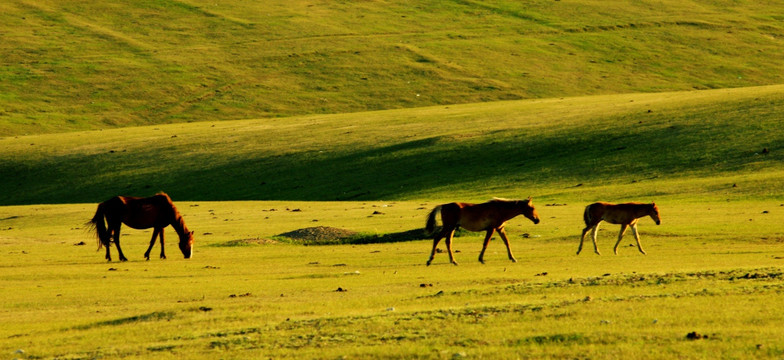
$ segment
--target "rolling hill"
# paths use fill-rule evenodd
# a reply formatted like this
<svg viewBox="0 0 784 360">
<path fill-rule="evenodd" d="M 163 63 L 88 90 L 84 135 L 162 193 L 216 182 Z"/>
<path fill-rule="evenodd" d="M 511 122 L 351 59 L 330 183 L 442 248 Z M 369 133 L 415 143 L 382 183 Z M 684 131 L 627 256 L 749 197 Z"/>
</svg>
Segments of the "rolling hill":
<svg viewBox="0 0 784 360">
<path fill-rule="evenodd" d="M 508 100 L 755 86 L 783 83 L 784 66 L 779 59 L 782 48 L 784 3 L 708 0 L 611 3 L 586 0 L 562 1 L 427 1 L 418 3 L 386 1 L 348 2 L 295 0 L 282 2 L 212 1 L 193 0 L 88 2 L 10 0 L 0 6 L 0 136 L 62 132 L 184 122 L 285 117 L 310 114 L 331 114 Z"/>
<path fill-rule="evenodd" d="M 0 173 L 12 175 L 0 177 L 0 205 L 24 204 L 98 202 L 118 194 L 146 195 L 163 190 L 179 200 L 323 200 L 487 199 L 492 196 L 515 197 L 535 196 L 551 202 L 666 198 L 709 199 L 781 199 L 784 132 L 780 122 L 784 105 L 784 86 L 774 86 L 664 93 L 609 95 L 469 104 L 331 115 L 317 115 L 253 120 L 203 122 L 0 138 Z"/>
</svg>

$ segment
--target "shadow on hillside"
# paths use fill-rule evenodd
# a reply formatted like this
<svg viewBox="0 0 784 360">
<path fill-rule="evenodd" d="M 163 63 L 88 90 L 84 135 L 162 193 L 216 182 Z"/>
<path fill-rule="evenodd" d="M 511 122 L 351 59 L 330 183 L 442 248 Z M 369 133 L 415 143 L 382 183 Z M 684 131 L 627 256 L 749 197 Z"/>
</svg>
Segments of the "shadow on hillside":
<svg viewBox="0 0 784 360">
<path fill-rule="evenodd" d="M 750 163 L 761 161 L 752 149 L 762 149 L 769 139 L 750 144 L 714 139 L 730 139 L 744 131 L 745 124 L 720 113 L 702 114 L 711 121 L 694 123 L 691 114 L 684 114 L 682 119 L 672 119 L 671 113 L 659 119 L 647 114 L 644 122 L 635 118 L 619 118 L 618 122 L 631 125 L 596 130 L 589 127 L 569 129 L 568 133 L 530 134 L 521 129 L 498 131 L 488 135 L 462 139 L 446 136 L 433 136 L 381 147 L 361 148 L 348 152 L 327 154 L 299 153 L 273 158 L 243 159 L 232 165 L 182 174 L 184 180 L 221 181 L 220 187 L 236 191 L 209 196 L 210 200 L 246 199 L 273 200 L 277 199 L 339 201 L 399 198 L 410 196 L 422 197 L 434 190 L 442 194 L 452 189 L 474 188 L 479 192 L 492 188 L 502 188 L 520 192 L 519 197 L 531 195 L 529 188 L 539 184 L 556 184 L 565 188 L 581 184 L 633 183 L 670 174 L 735 172 Z M 195 187 L 187 190 L 188 194 L 204 194 L 203 190 Z M 781 161 L 782 157 L 777 154 L 764 159 Z M 765 119 L 773 114 L 755 114 Z M 227 174 L 220 177 L 213 174 Z"/>
<path fill-rule="evenodd" d="M 752 104 L 737 104 L 738 110 L 730 113 L 711 108 L 675 115 L 653 113 L 607 120 L 630 125 L 597 129 L 580 125 L 544 134 L 532 134 L 524 129 L 503 130 L 475 137 L 429 136 L 385 146 L 370 146 L 341 151 L 293 151 L 285 154 L 200 152 L 177 154 L 175 166 L 152 166 L 151 161 L 158 158 L 159 148 L 136 152 L 114 152 L 86 156 L 57 158 L 36 163 L 8 162 L 0 164 L 0 173 L 16 174 L 0 180 L 0 187 L 6 190 L 0 197 L 0 204 L 20 204 L 100 202 L 118 194 L 148 195 L 164 190 L 177 201 L 285 200 L 298 201 L 348 201 L 424 197 L 434 191 L 438 196 L 458 190 L 473 190 L 485 196 L 490 188 L 521 192 L 520 197 L 531 195 L 528 190 L 538 184 L 567 187 L 584 184 L 630 183 L 672 174 L 736 172 L 741 169 L 769 167 L 784 161 L 784 152 L 774 151 L 762 157 L 754 153 L 781 139 L 782 133 L 772 130 L 778 123 L 772 107 L 756 107 Z M 753 117 L 759 129 L 750 131 L 745 120 Z M 770 138 L 750 136 L 762 132 L 776 135 Z M 39 179 L 59 179 L 45 182 Z M 400 235 L 389 240 L 407 237 Z M 746 140 L 734 141 L 739 136 Z"/>
</svg>

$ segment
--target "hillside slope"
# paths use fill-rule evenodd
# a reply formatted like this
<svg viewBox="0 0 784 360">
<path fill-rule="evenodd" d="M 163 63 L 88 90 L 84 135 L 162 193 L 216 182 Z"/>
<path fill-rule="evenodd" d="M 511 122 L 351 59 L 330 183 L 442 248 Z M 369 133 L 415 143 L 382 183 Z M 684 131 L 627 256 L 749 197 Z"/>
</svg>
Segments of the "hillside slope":
<svg viewBox="0 0 784 360">
<path fill-rule="evenodd" d="M 784 3 L 711 0 L 671 0 L 612 3 L 587 0 L 559 1 L 472 1 L 374 2 L 193 0 L 86 2 L 51 0 L 9 0 L 0 5 L 0 136 L 183 122 L 351 112 L 518 99 L 753 86 L 784 83 L 784 65 L 779 58 L 782 50 Z"/>
<path fill-rule="evenodd" d="M 305 200 L 486 199 L 492 196 L 519 197 L 534 195 L 547 201 L 648 199 L 653 197 L 723 199 L 753 198 L 780 199 L 784 186 L 784 128 L 780 125 L 784 108 L 784 86 L 647 94 L 631 94 L 498 102 L 333 115 L 317 115 L 276 119 L 193 123 L 0 138 L 0 205 L 46 203 L 98 202 L 117 194 L 149 195 L 161 189 L 182 200 Z"/>
</svg>

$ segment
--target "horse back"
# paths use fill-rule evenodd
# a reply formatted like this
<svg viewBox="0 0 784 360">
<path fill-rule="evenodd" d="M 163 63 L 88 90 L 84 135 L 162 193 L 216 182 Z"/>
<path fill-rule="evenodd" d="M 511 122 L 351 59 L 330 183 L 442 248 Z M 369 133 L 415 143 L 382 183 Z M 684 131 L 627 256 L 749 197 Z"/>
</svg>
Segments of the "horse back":
<svg viewBox="0 0 784 360">
<path fill-rule="evenodd" d="M 597 223 L 603 220 L 612 224 L 630 224 L 640 217 L 641 208 L 645 207 L 645 204 L 633 202 L 620 204 L 616 204 L 604 202 L 596 202 L 586 207 L 585 215 L 585 219 L 587 226 L 591 223 Z"/>
<path fill-rule="evenodd" d="M 163 228 L 169 225 L 176 217 L 178 213 L 171 200 L 167 195 L 162 193 L 147 198 L 128 196 L 117 196 L 103 203 L 104 208 L 107 218 L 116 221 L 120 221 L 128 226 L 138 229 L 145 229 L 155 227 Z"/>
<path fill-rule="evenodd" d="M 440 206 L 440 208 L 442 223 L 446 225 L 460 225 L 463 214 L 465 208 L 472 206 L 474 204 L 454 202 L 452 203 L 444 204 Z"/>
<path fill-rule="evenodd" d="M 443 223 L 452 222 L 470 231 L 481 231 L 502 226 L 507 220 L 519 214 L 515 213 L 511 213 L 493 201 L 479 204 L 465 203 L 452 203 L 443 205 L 441 210 Z"/>
</svg>

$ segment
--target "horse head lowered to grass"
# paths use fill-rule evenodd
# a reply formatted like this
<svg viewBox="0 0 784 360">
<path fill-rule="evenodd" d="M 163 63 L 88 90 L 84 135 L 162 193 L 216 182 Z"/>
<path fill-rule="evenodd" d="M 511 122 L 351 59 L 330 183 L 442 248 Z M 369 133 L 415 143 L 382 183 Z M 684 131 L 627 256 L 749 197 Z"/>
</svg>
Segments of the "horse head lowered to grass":
<svg viewBox="0 0 784 360">
<path fill-rule="evenodd" d="M 188 230 L 182 217 L 172 202 L 171 198 L 166 193 L 160 193 L 146 198 L 123 196 L 117 196 L 99 204 L 96 212 L 89 224 L 95 228 L 98 239 L 98 249 L 106 247 L 106 260 L 111 261 L 110 246 L 113 239 L 117 249 L 120 261 L 128 261 L 121 250 L 120 241 L 120 228 L 123 223 L 134 229 L 154 229 L 150 244 L 144 256 L 149 261 L 150 252 L 158 236 L 160 236 L 161 252 L 159 256 L 163 259 L 167 258 L 164 251 L 164 227 L 171 225 L 179 235 L 179 247 L 186 259 L 192 257 L 193 232 Z"/>
<path fill-rule="evenodd" d="M 484 264 L 483 257 L 491 237 L 497 231 L 506 245 L 509 259 L 516 262 L 511 250 L 508 238 L 504 230 L 505 222 L 521 214 L 536 224 L 540 222 L 538 214 L 532 203 L 532 197 L 525 200 L 516 200 L 494 199 L 488 202 L 480 204 L 475 204 L 455 202 L 436 206 L 429 214 L 426 224 L 426 233 L 431 234 L 435 233 L 436 217 L 440 212 L 443 225 L 442 229 L 434 238 L 433 247 L 427 265 L 431 264 L 438 244 L 442 238 L 446 238 L 446 244 L 451 264 L 457 265 L 452 252 L 451 244 L 454 233 L 459 226 L 471 231 L 486 231 L 483 247 L 478 260 Z"/>
</svg>

